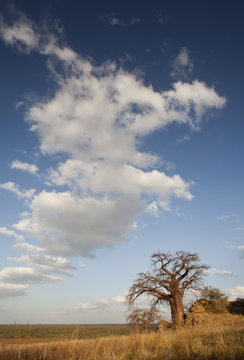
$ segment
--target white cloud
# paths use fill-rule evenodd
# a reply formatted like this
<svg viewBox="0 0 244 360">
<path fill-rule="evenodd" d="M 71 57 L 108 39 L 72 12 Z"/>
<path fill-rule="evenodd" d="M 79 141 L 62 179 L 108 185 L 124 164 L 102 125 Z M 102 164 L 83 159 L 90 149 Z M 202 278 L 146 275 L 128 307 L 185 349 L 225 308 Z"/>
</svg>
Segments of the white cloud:
<svg viewBox="0 0 244 360">
<path fill-rule="evenodd" d="M 23 237 L 24 236 L 20 235 L 14 231 L 12 230 L 10 230 L 5 227 L 0 227 L 0 234 L 1 234 L 8 237 L 13 237 L 20 241 L 23 240 Z"/>
<path fill-rule="evenodd" d="M 35 164 L 31 164 L 22 162 L 17 160 L 16 160 L 12 162 L 10 166 L 11 166 L 11 169 L 17 169 L 22 171 L 29 172 L 31 174 L 36 175 L 38 173 L 39 169 Z"/>
<path fill-rule="evenodd" d="M 18 242 L 13 244 L 14 248 L 17 248 L 22 249 L 28 252 L 33 253 L 45 253 L 47 249 L 39 247 L 33 245 L 26 242 Z"/>
<path fill-rule="evenodd" d="M 43 283 L 57 281 L 61 280 L 61 278 L 53 275 L 46 274 L 36 269 L 29 267 L 4 267 L 0 272 L 0 280 L 1 282 L 17 284 L 25 284 L 23 285 L 38 283 Z"/>
<path fill-rule="evenodd" d="M 173 70 L 172 71 L 170 75 L 174 78 L 180 78 L 187 79 L 192 72 L 193 66 L 193 62 L 191 61 L 188 49 L 186 47 L 182 47 L 179 53 L 173 62 L 172 65 Z"/>
<path fill-rule="evenodd" d="M 119 295 L 119 296 L 112 297 L 112 301 L 116 303 L 123 303 L 121 304 L 125 303 L 126 299 L 125 301 L 125 296 L 123 296 Z"/>
<path fill-rule="evenodd" d="M 190 138 L 191 138 L 189 134 L 187 135 L 183 135 L 185 136 L 178 138 L 180 139 L 175 140 L 178 142 L 176 143 L 182 143 L 190 140 Z"/>
<path fill-rule="evenodd" d="M 21 12 L 17 11 L 17 15 L 18 19 L 11 25 L 7 25 L 4 20 L 2 15 L 0 13 L 0 35 L 6 43 L 17 46 L 18 49 L 28 52 L 32 50 L 33 48 L 37 46 L 39 39 L 39 34 L 35 30 L 35 24 L 31 21 Z"/>
<path fill-rule="evenodd" d="M 61 257 L 54 257 L 47 255 L 27 254 L 29 255 L 22 255 L 21 257 L 17 258 L 11 258 L 9 257 L 8 259 L 16 262 L 25 264 L 34 267 L 35 269 L 45 273 L 56 273 L 63 274 L 67 276 L 72 276 L 75 269 L 65 258 Z"/>
<path fill-rule="evenodd" d="M 155 170 L 147 172 L 129 165 L 124 165 L 102 161 L 86 163 L 82 161 L 70 159 L 64 163 L 60 163 L 57 171 L 51 170 L 49 179 L 56 185 L 61 185 L 68 184 L 71 188 L 74 183 L 80 187 L 83 191 L 87 191 L 91 190 L 94 193 L 105 193 L 122 194 L 132 196 L 137 196 L 142 193 L 150 194 L 152 195 L 157 194 L 162 202 L 168 205 L 171 196 L 182 198 L 189 200 L 193 197 L 189 191 L 190 184 L 185 183 L 183 179 L 178 174 L 171 177 L 162 172 Z"/>
<path fill-rule="evenodd" d="M 76 306 L 71 309 L 71 312 L 75 312 L 88 311 L 97 312 L 102 310 L 106 308 L 107 309 L 112 307 L 115 306 L 125 305 L 126 301 L 124 296 L 116 296 L 116 297 L 100 299 L 94 300 L 90 302 L 77 304 Z"/>
<path fill-rule="evenodd" d="M 153 201 L 153 202 L 149 204 L 147 208 L 145 209 L 145 213 L 146 212 L 151 215 L 155 217 L 159 217 L 159 213 L 158 206 L 156 201 Z"/>
<path fill-rule="evenodd" d="M 237 286 L 234 288 L 228 288 L 227 290 L 230 295 L 230 300 L 234 300 L 238 298 L 244 298 L 244 286 Z"/>
<path fill-rule="evenodd" d="M 34 103 L 29 109 L 25 119 L 39 138 L 41 153 L 45 155 L 65 154 L 67 160 L 50 169 L 47 181 L 52 185 L 66 185 L 68 190 L 64 192 L 52 191 L 42 191 L 38 194 L 34 194 L 35 190 L 20 191 L 18 185 L 8 182 L 0 186 L 15 193 L 22 198 L 32 198 L 28 204 L 29 212 L 13 227 L 27 236 L 35 238 L 53 255 L 74 255 L 91 256 L 96 248 L 107 246 L 111 246 L 125 240 L 125 233 L 136 230 L 135 222 L 138 216 L 155 201 L 156 207 L 170 210 L 172 198 L 190 200 L 194 197 L 190 192 L 191 182 L 184 181 L 178 173 L 170 177 L 159 169 L 160 160 L 157 156 L 140 151 L 140 143 L 143 137 L 159 129 L 163 129 L 173 122 L 180 124 L 188 124 L 191 129 L 198 129 L 204 116 L 209 110 L 223 108 L 226 98 L 220 97 L 214 89 L 197 80 L 191 83 L 176 82 L 171 90 L 159 92 L 144 84 L 143 79 L 118 67 L 115 63 L 107 62 L 97 67 L 92 60 L 82 58 L 67 46 L 63 45 L 57 37 L 46 29 L 39 28 L 20 13 L 19 21 L 8 26 L 2 19 L 0 34 L 6 43 L 31 49 L 49 57 L 49 67 L 57 84 L 56 92 L 53 96 Z M 105 21 L 110 21 L 112 25 L 122 25 L 121 21 L 113 15 L 109 19 L 106 14 Z M 181 54 L 179 61 L 184 68 L 189 68 L 190 60 Z M 59 61 L 64 70 L 57 73 L 55 61 Z"/>
<path fill-rule="evenodd" d="M 16 194 L 18 198 L 22 198 L 22 199 L 26 198 L 27 199 L 33 197 L 34 193 L 35 193 L 35 189 L 23 190 L 22 191 L 19 189 L 19 185 L 14 183 L 15 182 L 5 182 L 7 183 L 0 184 L 0 188 L 7 190 Z"/>
<path fill-rule="evenodd" d="M 181 122 L 189 123 L 193 129 L 199 126 L 202 117 L 210 108 L 214 108 L 219 109 L 223 107 L 226 102 L 225 98 L 220 96 L 215 92 L 214 88 L 207 87 L 205 83 L 196 80 L 191 83 L 187 83 L 177 82 L 173 84 L 174 90 L 171 90 L 164 93 L 170 103 L 172 103 L 172 108 L 174 108 L 176 112 L 175 115 L 178 122 L 177 114 Z M 193 110 L 195 114 L 195 117 L 190 116 L 190 111 Z"/>
<path fill-rule="evenodd" d="M 9 297 L 22 296 L 27 294 L 27 291 L 29 286 L 27 285 L 20 284 L 4 283 L 0 283 L 0 299 L 4 299 Z"/>
<path fill-rule="evenodd" d="M 91 197 L 81 198 L 74 195 L 70 192 L 59 193 L 44 191 L 35 196 L 30 206 L 31 210 L 29 216 L 21 220 L 13 226 L 18 230 L 24 232 L 31 237 L 36 237 L 51 253 L 71 256 L 72 255 L 90 256 L 95 248 L 111 246 L 125 240 L 123 233 L 134 230 L 134 219 L 140 210 L 142 205 L 138 199 L 134 198 L 117 197 L 112 199 L 107 197 Z"/>
<path fill-rule="evenodd" d="M 16 109 L 22 108 L 21 107 L 25 104 L 24 103 L 23 101 L 19 101 L 16 105 Z"/>
<path fill-rule="evenodd" d="M 210 275 L 214 275 L 227 276 L 233 276 L 233 273 L 227 270 L 218 270 L 214 268 L 209 268 L 211 269 L 206 270 L 206 273 Z"/>
<path fill-rule="evenodd" d="M 55 56 L 61 60 L 71 63 L 77 55 L 72 50 L 62 45 L 59 45 L 60 39 L 57 39 L 49 30 L 48 26 L 45 24 L 37 24 L 28 19 L 25 14 L 18 10 L 14 8 L 14 15 L 15 19 L 11 24 L 7 24 L 3 18 L 3 17 L 0 13 L 0 37 L 8 44 L 12 46 L 16 46 L 19 51 L 27 52 L 28 53 L 34 50 L 39 52 L 45 55 L 51 55 Z M 58 30 L 57 33 L 60 30 L 54 28 L 54 30 Z"/>
</svg>

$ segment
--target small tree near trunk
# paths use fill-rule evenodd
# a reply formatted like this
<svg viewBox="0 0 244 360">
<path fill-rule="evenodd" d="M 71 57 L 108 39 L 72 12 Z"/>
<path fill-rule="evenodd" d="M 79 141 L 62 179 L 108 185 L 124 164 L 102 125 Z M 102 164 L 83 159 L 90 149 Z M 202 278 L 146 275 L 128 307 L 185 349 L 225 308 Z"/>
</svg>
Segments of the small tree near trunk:
<svg viewBox="0 0 244 360">
<path fill-rule="evenodd" d="M 175 325 L 181 325 L 184 321 L 183 297 L 186 290 L 200 290 L 204 276 L 206 275 L 207 266 L 200 263 L 199 255 L 196 253 L 190 253 L 182 251 L 179 251 L 174 254 L 168 253 L 163 253 L 159 252 L 151 255 L 153 270 L 150 272 L 138 274 L 138 278 L 134 282 L 130 288 L 127 297 L 129 307 L 134 305 L 137 299 L 143 294 L 149 295 L 152 300 L 152 307 L 165 302 L 169 304 L 171 310 L 172 324 Z"/>
<path fill-rule="evenodd" d="M 148 331 L 149 327 L 149 325 L 159 321 L 160 317 L 159 310 L 154 307 L 152 307 L 148 309 L 144 308 L 134 308 L 130 309 L 128 314 L 127 317 L 127 323 L 135 328 L 139 330 L 140 326 L 141 327 L 146 331 Z"/>
</svg>

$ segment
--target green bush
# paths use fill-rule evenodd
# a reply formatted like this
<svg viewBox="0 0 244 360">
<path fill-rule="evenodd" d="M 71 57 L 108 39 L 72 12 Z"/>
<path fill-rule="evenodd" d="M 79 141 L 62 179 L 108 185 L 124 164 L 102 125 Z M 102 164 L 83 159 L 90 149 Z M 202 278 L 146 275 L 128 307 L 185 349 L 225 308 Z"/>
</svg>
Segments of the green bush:
<svg viewBox="0 0 244 360">
<path fill-rule="evenodd" d="M 220 289 L 216 288 L 214 288 L 210 286 L 211 287 L 204 287 L 202 291 L 201 290 L 202 299 L 200 300 L 206 300 L 201 302 L 207 312 L 215 313 L 219 313 L 219 314 L 223 313 L 227 313 L 228 311 L 229 302 L 227 297 Z"/>
<path fill-rule="evenodd" d="M 244 315 L 244 299 L 242 298 L 238 298 L 234 301 L 229 302 L 228 309 L 228 311 L 232 314 Z"/>
</svg>

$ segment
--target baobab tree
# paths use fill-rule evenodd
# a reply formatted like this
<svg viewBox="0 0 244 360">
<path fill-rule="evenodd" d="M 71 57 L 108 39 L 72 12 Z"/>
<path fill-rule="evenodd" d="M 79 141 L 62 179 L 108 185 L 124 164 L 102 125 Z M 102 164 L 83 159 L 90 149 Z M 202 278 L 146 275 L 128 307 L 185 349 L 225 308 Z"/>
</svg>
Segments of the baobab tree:
<svg viewBox="0 0 244 360">
<path fill-rule="evenodd" d="M 151 256 L 153 269 L 151 272 L 142 273 L 138 274 L 138 278 L 134 282 L 130 288 L 127 297 L 129 307 L 133 306 L 138 298 L 142 295 L 149 295 L 152 300 L 151 306 L 156 306 L 165 302 L 169 304 L 171 310 L 172 322 L 173 325 L 178 325 L 184 323 L 183 297 L 186 290 L 200 290 L 208 266 L 200 264 L 199 254 L 195 253 L 190 253 L 182 251 L 179 251 L 174 254 L 168 253 L 156 253 Z"/>
</svg>

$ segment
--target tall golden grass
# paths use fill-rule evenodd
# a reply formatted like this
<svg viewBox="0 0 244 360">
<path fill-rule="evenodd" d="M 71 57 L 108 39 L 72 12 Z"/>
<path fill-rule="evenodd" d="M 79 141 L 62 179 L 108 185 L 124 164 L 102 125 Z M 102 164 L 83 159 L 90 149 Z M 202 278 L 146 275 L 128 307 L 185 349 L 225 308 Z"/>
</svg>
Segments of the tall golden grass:
<svg viewBox="0 0 244 360">
<path fill-rule="evenodd" d="M 128 336 L 112 336 L 95 339 L 77 339 L 58 342 L 38 344 L 28 344 L 2 345 L 0 352 L 0 360 L 7 360 L 92 360 L 192 360 L 244 360 L 244 318 L 240 316 L 231 316 L 227 322 L 219 320 L 213 324 L 209 325 L 205 325 L 191 326 L 168 330 L 161 333 L 157 332 L 143 333 L 132 333 Z"/>
</svg>

